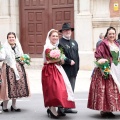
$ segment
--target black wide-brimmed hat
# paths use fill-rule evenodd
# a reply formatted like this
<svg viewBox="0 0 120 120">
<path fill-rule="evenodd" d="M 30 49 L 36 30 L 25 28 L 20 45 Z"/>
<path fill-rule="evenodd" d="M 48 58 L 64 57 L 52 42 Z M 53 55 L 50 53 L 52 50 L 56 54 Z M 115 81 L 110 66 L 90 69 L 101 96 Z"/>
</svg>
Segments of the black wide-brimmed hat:
<svg viewBox="0 0 120 120">
<path fill-rule="evenodd" d="M 74 31 L 74 28 L 71 28 L 71 27 L 69 23 L 64 23 L 61 30 L 58 31 L 61 32 L 64 30 L 70 30 L 71 29 L 71 31 Z"/>
</svg>

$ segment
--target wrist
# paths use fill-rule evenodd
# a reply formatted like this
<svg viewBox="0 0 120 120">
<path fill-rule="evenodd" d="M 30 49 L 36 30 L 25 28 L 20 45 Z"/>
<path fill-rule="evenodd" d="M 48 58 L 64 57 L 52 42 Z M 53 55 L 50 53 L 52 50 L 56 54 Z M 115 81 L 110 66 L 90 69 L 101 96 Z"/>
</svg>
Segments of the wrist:
<svg viewBox="0 0 120 120">
<path fill-rule="evenodd" d="M 49 61 L 47 61 L 47 64 L 49 64 Z"/>
</svg>

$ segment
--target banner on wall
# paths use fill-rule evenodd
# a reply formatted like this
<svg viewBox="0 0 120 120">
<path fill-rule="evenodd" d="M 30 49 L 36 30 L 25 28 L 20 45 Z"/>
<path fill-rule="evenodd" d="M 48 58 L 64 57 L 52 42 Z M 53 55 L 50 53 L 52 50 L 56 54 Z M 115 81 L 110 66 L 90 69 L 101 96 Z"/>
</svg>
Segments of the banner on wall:
<svg viewBox="0 0 120 120">
<path fill-rule="evenodd" d="M 119 10 L 119 6 L 118 2 L 115 2 L 114 5 L 114 11 L 118 11 Z"/>
</svg>

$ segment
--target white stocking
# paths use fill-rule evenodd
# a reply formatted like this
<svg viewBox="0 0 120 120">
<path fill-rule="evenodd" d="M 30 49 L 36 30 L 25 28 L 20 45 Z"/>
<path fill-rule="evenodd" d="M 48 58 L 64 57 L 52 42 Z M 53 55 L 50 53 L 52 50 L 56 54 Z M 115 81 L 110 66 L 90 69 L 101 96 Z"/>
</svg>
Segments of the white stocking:
<svg viewBox="0 0 120 120">
<path fill-rule="evenodd" d="M 57 116 L 58 114 L 55 107 L 51 107 L 49 108 L 54 115 Z"/>
<path fill-rule="evenodd" d="M 16 108 L 16 99 L 12 99 L 12 106 L 15 110 Z"/>
<path fill-rule="evenodd" d="M 4 100 L 6 101 L 3 101 L 3 108 L 4 110 L 7 109 L 8 100 Z"/>
</svg>

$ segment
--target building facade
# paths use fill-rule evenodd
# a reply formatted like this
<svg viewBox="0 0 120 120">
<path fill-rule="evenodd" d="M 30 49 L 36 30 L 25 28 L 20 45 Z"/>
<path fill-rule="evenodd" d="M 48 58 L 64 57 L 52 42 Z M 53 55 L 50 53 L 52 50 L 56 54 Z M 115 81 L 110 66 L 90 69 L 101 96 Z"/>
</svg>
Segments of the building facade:
<svg viewBox="0 0 120 120">
<path fill-rule="evenodd" d="M 0 0 L 0 32 L 1 42 L 4 43 L 6 39 L 7 33 L 11 31 L 15 32 L 20 40 L 21 44 L 25 53 L 29 53 L 34 57 L 39 57 L 43 48 L 47 31 L 52 28 L 61 29 L 63 22 L 67 22 L 71 23 L 71 26 L 75 28 L 74 35 L 74 39 L 78 42 L 79 46 L 80 64 L 80 68 L 85 70 L 89 70 L 93 69 L 94 65 L 94 50 L 100 33 L 105 33 L 107 28 L 110 26 L 114 26 L 119 34 L 120 30 L 120 0 Z"/>
</svg>

